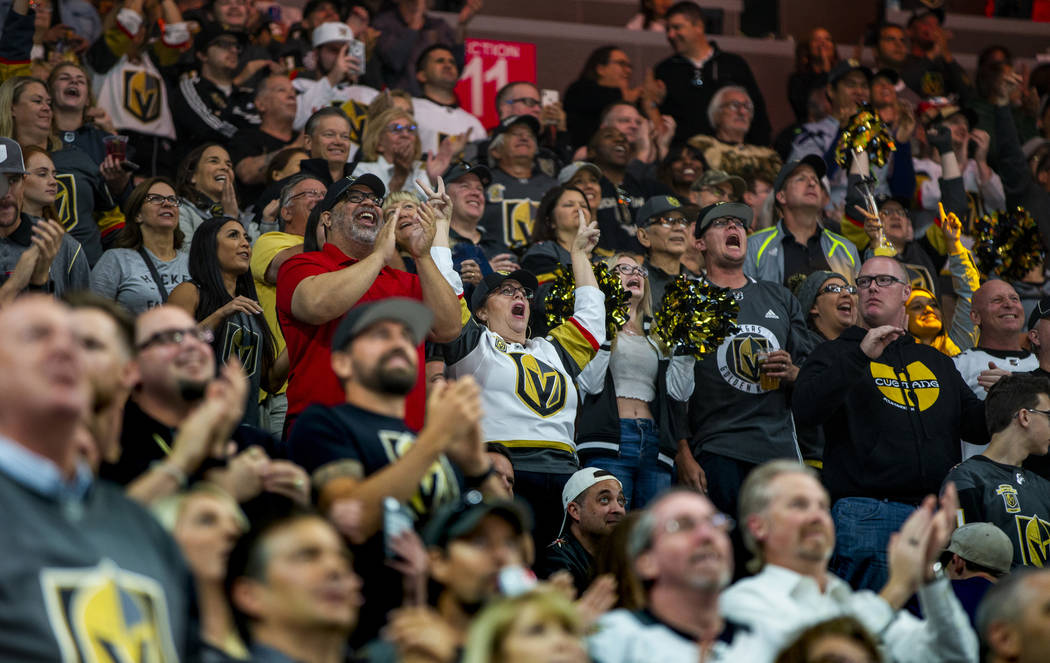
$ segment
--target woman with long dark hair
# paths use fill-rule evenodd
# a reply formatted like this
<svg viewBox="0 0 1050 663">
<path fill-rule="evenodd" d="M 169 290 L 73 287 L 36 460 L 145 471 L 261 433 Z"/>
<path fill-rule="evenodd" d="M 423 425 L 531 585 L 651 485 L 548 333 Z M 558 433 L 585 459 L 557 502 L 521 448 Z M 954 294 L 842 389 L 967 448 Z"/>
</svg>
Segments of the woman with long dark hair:
<svg viewBox="0 0 1050 663">
<path fill-rule="evenodd" d="M 571 269 L 571 252 L 579 227 L 592 221 L 592 211 L 583 191 L 575 187 L 558 185 L 550 189 L 541 200 L 536 213 L 530 247 L 524 255 L 521 264 L 522 268 L 535 275 L 540 284 L 552 281 L 558 269 Z"/>
<path fill-rule="evenodd" d="M 227 149 L 217 143 L 204 143 L 190 151 L 180 164 L 176 176 L 175 188 L 179 197 L 180 227 L 189 243 L 197 229 L 204 221 L 218 215 L 237 218 L 239 214 L 233 164 Z"/>
<path fill-rule="evenodd" d="M 238 220 L 227 217 L 215 217 L 206 221 L 197 229 L 191 244 L 189 259 L 190 281 L 181 284 L 172 292 L 169 302 L 186 310 L 198 321 L 200 327 L 214 331 L 213 345 L 217 359 L 224 363 L 234 356 L 239 359 L 249 379 L 249 389 L 243 422 L 258 427 L 260 389 L 270 390 L 283 384 L 288 368 L 287 360 L 275 360 L 274 341 L 258 300 L 253 278 L 250 271 L 251 248 L 246 231 Z"/>
</svg>

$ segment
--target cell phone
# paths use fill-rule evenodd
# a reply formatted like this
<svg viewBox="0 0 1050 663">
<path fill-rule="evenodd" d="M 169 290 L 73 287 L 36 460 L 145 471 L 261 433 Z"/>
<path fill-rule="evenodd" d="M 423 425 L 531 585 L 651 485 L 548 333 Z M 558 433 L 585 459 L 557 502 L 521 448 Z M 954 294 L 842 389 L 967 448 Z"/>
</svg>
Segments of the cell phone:
<svg viewBox="0 0 1050 663">
<path fill-rule="evenodd" d="M 393 497 L 388 497 L 383 499 L 383 523 L 385 551 L 387 558 L 394 558 L 398 555 L 393 549 L 391 544 L 392 540 L 405 531 L 414 529 L 414 518 L 410 510 Z"/>
<path fill-rule="evenodd" d="M 364 73 L 366 61 L 365 46 L 363 42 L 354 38 L 348 45 L 348 53 L 349 55 L 358 59 L 360 63 L 359 67 L 352 71 L 353 74 L 360 75 Z"/>
<path fill-rule="evenodd" d="M 121 168 L 126 171 L 134 174 L 138 172 L 142 168 L 137 164 L 127 160 L 125 160 L 120 163 Z"/>
<path fill-rule="evenodd" d="M 541 92 L 541 106 L 544 107 L 559 103 L 560 97 L 558 90 L 549 89 L 543 89 Z"/>
<path fill-rule="evenodd" d="M 521 566 L 508 566 L 501 569 L 498 576 L 498 585 L 500 593 L 506 597 L 513 597 L 518 596 L 527 592 L 537 584 L 537 579 L 534 573 L 528 568 Z"/>
</svg>

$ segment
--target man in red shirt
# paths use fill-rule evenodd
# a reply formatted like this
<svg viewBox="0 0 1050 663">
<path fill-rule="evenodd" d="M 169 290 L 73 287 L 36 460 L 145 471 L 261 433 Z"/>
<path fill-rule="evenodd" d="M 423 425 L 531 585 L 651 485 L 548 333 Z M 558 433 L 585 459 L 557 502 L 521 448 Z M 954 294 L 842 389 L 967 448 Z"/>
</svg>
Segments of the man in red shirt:
<svg viewBox="0 0 1050 663">
<path fill-rule="evenodd" d="M 380 208 L 386 188 L 378 177 L 368 174 L 357 178 L 347 177 L 333 183 L 313 212 L 327 239 L 320 251 L 305 252 L 289 259 L 280 269 L 277 281 L 277 313 L 285 336 L 290 364 L 286 434 L 299 414 L 311 403 L 334 405 L 344 400 L 343 390 L 329 363 L 332 337 L 342 317 L 355 305 L 390 297 L 407 297 L 420 300 L 435 313 L 430 340 L 447 343 L 457 337 L 461 329 L 461 311 L 457 295 L 445 274 L 454 274 L 449 248 L 432 247 L 435 234 L 433 224 L 421 224 L 420 230 L 393 227 L 404 224 L 384 223 Z M 417 431 L 422 427 L 425 398 L 424 360 L 420 344 L 419 378 L 407 401 L 406 422 Z M 390 267 L 387 263 L 395 257 L 399 241 L 415 260 L 416 275 Z"/>
</svg>

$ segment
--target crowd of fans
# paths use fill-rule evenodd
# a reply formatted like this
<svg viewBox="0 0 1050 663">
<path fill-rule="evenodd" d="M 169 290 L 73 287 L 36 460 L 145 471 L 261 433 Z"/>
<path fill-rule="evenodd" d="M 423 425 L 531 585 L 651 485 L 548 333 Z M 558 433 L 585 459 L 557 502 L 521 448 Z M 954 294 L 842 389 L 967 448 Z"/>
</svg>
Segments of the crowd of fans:
<svg viewBox="0 0 1050 663">
<path fill-rule="evenodd" d="M 641 77 L 618 45 L 595 49 L 558 103 L 531 81 L 511 81 L 494 96 L 500 122 L 488 131 L 455 100 L 468 26 L 483 2 L 311 0 L 301 9 L 247 0 L 12 0 L 0 34 L 0 457 L 0 503 L 9 523 L 0 570 L 0 659 L 14 661 L 335 661 L 620 663 L 708 661 L 846 663 L 1050 660 L 1050 462 L 1050 295 L 1043 258 L 1050 247 L 1050 66 L 1016 72 L 1007 46 L 987 48 L 972 72 L 954 61 L 943 10 L 922 2 L 906 25 L 878 24 L 863 59 L 839 59 L 831 32 L 818 26 L 797 43 L 796 70 L 783 90 L 760 89 L 746 60 L 711 41 L 699 5 L 645 0 L 628 28 L 665 31 L 671 53 Z M 661 322 L 696 282 L 733 300 L 733 324 L 710 352 L 700 352 Z M 987 215 L 1022 208 L 1035 220 L 1029 245 L 997 245 L 1000 263 L 987 263 Z M 896 146 L 882 156 L 841 145 L 859 113 L 874 111 Z M 765 96 L 785 93 L 795 118 L 770 117 Z M 428 10 L 453 11 L 456 26 Z"/>
</svg>

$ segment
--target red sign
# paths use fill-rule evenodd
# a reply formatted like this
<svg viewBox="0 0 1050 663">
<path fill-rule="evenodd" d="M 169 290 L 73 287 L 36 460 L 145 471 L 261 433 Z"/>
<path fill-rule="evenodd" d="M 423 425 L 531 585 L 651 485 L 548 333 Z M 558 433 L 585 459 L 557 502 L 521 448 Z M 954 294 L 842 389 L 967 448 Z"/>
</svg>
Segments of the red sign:
<svg viewBox="0 0 1050 663">
<path fill-rule="evenodd" d="M 495 106 L 495 97 L 498 90 L 511 81 L 526 81 L 536 83 L 536 49 L 534 43 L 513 42 L 478 39 L 467 39 L 465 43 L 466 61 L 459 81 L 455 89 L 461 107 L 478 117 L 486 128 L 491 128 L 499 122 Z"/>
</svg>

